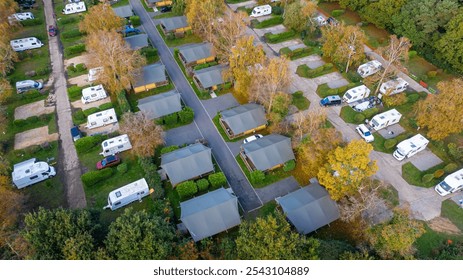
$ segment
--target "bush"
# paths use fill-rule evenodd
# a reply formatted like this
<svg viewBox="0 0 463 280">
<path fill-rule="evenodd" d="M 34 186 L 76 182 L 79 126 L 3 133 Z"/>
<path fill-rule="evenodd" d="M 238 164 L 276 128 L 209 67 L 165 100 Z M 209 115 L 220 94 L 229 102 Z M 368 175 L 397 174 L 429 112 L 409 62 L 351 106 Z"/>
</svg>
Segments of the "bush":
<svg viewBox="0 0 463 280">
<path fill-rule="evenodd" d="M 68 56 L 76 54 L 79 54 L 85 51 L 86 50 L 85 45 L 86 44 L 78 44 L 65 48 L 64 51 L 65 55 Z"/>
<path fill-rule="evenodd" d="M 139 26 L 141 24 L 140 17 L 138 16 L 131 16 L 129 19 L 132 25 L 135 26 Z"/>
<path fill-rule="evenodd" d="M 78 72 L 82 72 L 86 70 L 87 68 L 85 64 L 83 63 L 79 63 L 81 64 L 77 64 L 75 67 L 76 71 Z"/>
<path fill-rule="evenodd" d="M 180 148 L 176 145 L 172 145 L 170 146 L 164 147 L 162 148 L 160 154 L 161 152 L 161 155 L 174 151 Z"/>
<path fill-rule="evenodd" d="M 355 122 L 358 123 L 363 123 L 366 118 L 364 114 L 360 113 L 356 113 L 358 114 L 355 114 L 354 119 Z"/>
<path fill-rule="evenodd" d="M 99 108 L 94 107 L 84 110 L 83 111 L 84 116 L 87 117 L 90 115 L 100 111 Z"/>
<path fill-rule="evenodd" d="M 174 114 L 170 114 L 163 117 L 163 120 L 165 124 L 169 126 L 177 124 L 178 120 L 178 114 L 176 113 L 172 113 Z"/>
<path fill-rule="evenodd" d="M 51 73 L 51 68 L 47 65 L 48 66 L 42 67 L 37 69 L 36 73 L 38 74 L 36 75 L 46 75 L 50 73 Z"/>
<path fill-rule="evenodd" d="M 255 170 L 250 173 L 250 180 L 252 184 L 259 184 L 263 182 L 265 178 L 265 173 L 259 170 Z"/>
<path fill-rule="evenodd" d="M 463 147 L 457 146 L 457 144 L 455 143 L 449 143 L 447 147 L 448 148 L 448 152 L 453 159 L 456 160 L 460 160 L 463 156 Z"/>
<path fill-rule="evenodd" d="M 384 145 L 385 149 L 387 149 L 388 150 L 394 148 L 397 143 L 397 139 L 387 139 L 386 141 L 385 139 Z"/>
<path fill-rule="evenodd" d="M 188 181 L 181 183 L 175 187 L 181 199 L 182 198 L 183 199 L 188 198 L 192 196 L 198 192 L 198 190 L 196 184 L 192 181 Z"/>
<path fill-rule="evenodd" d="M 72 64 L 70 65 L 66 68 L 69 74 L 69 72 L 72 72 L 73 73 L 77 71 L 77 70 L 74 65 L 75 64 Z"/>
<path fill-rule="evenodd" d="M 66 39 L 72 38 L 79 37 L 83 35 L 84 34 L 80 32 L 79 29 L 72 29 L 72 30 L 60 33 L 61 37 L 61 38 Z"/>
<path fill-rule="evenodd" d="M 290 38 L 294 37 L 296 34 L 294 30 L 290 30 L 290 31 L 283 32 L 278 34 L 267 33 L 264 35 L 266 39 L 269 43 L 279 43 L 285 41 Z"/>
<path fill-rule="evenodd" d="M 127 163 L 122 163 L 117 166 L 117 171 L 122 174 L 124 174 L 128 171 L 128 167 Z"/>
<path fill-rule="evenodd" d="M 361 113 L 364 115 L 366 119 L 370 119 L 379 112 L 379 109 L 375 107 L 373 108 L 371 108 L 364 111 Z"/>
<path fill-rule="evenodd" d="M 323 70 L 328 70 L 333 68 L 333 64 L 331 63 L 327 63 L 323 65 Z"/>
<path fill-rule="evenodd" d="M 412 103 L 412 104 L 416 102 L 420 99 L 420 95 L 416 93 L 414 93 L 407 96 L 407 103 Z"/>
<path fill-rule="evenodd" d="M 105 103 L 101 105 L 98 107 L 100 111 L 108 110 L 109 109 L 113 108 L 113 105 L 110 101 L 109 103 Z"/>
<path fill-rule="evenodd" d="M 34 18 L 36 19 L 32 19 L 21 21 L 21 24 L 24 26 L 32 26 L 39 25 L 43 23 L 42 19 L 38 18 Z"/>
<path fill-rule="evenodd" d="M 332 14 L 333 17 L 337 17 L 345 13 L 345 10 L 333 10 L 331 14 Z"/>
<path fill-rule="evenodd" d="M 444 171 L 447 173 L 451 173 L 457 170 L 459 166 L 455 163 L 451 163 L 447 164 L 444 168 Z"/>
<path fill-rule="evenodd" d="M 111 168 L 107 168 L 97 171 L 91 171 L 82 175 L 81 178 L 82 181 L 85 186 L 88 187 L 95 185 L 97 183 L 107 179 L 111 177 L 113 172 Z M 86 138 L 81 138 L 84 139 Z"/>
<path fill-rule="evenodd" d="M 157 49 L 153 48 L 144 48 L 141 50 L 141 54 L 145 56 L 146 58 L 151 57 L 152 57 L 156 56 L 158 52 L 157 53 Z"/>
<path fill-rule="evenodd" d="M 78 139 L 75 143 L 75 145 L 76 149 L 79 154 L 82 154 L 88 151 L 94 147 L 101 144 L 105 137 L 102 135 L 95 135 L 93 136 L 89 136 Z"/>
<path fill-rule="evenodd" d="M 27 125 L 27 121 L 24 119 L 15 119 L 13 122 L 14 125 L 18 127 L 25 127 L 23 126 Z"/>
<path fill-rule="evenodd" d="M 196 183 L 198 190 L 198 191 L 202 192 L 200 191 L 206 191 L 208 189 L 209 185 L 209 181 L 206 179 L 201 179 L 196 182 Z"/>
<path fill-rule="evenodd" d="M 422 177 L 422 181 L 425 183 L 428 183 L 432 181 L 434 179 L 434 175 L 432 174 L 426 174 Z"/>
<path fill-rule="evenodd" d="M 224 186 L 227 184 L 227 180 L 223 172 L 218 172 L 208 176 L 208 179 L 211 185 L 214 189 L 219 187 Z"/>
<path fill-rule="evenodd" d="M 361 81 L 362 78 L 361 77 L 357 72 L 353 71 L 350 71 L 346 73 L 346 75 L 348 79 L 349 80 L 353 83 L 357 83 Z"/>
<path fill-rule="evenodd" d="M 289 161 L 288 161 L 284 164 L 283 169 L 286 173 L 287 172 L 294 170 L 294 169 L 296 165 L 296 164 L 295 160 L 291 160 Z"/>
<path fill-rule="evenodd" d="M 409 58 L 413 58 L 413 57 L 417 56 L 417 51 L 412 51 L 414 50 L 410 51 L 409 52 L 408 54 Z"/>
<path fill-rule="evenodd" d="M 429 78 L 433 78 L 437 76 L 437 71 L 429 71 L 428 70 L 427 75 Z"/>
<path fill-rule="evenodd" d="M 281 7 L 279 6 L 275 6 L 273 7 L 272 8 L 272 13 L 275 15 L 282 15 L 284 11 L 285 10 Z"/>
<path fill-rule="evenodd" d="M 442 169 L 440 169 L 436 170 L 433 174 L 434 178 L 438 178 L 442 177 L 445 173 L 446 172 Z"/>
<path fill-rule="evenodd" d="M 186 107 L 183 108 L 182 111 L 178 112 L 178 114 L 180 121 L 181 124 L 187 124 L 191 123 L 194 119 L 194 112 L 192 108 L 186 106 Z"/>
<path fill-rule="evenodd" d="M 138 162 L 144 173 L 148 185 L 152 187 L 154 191 L 152 195 L 157 199 L 165 197 L 164 196 L 164 191 L 159 173 L 157 171 L 157 166 L 153 163 L 152 158 L 139 157 Z"/>
<path fill-rule="evenodd" d="M 123 90 L 117 94 L 117 101 L 122 112 L 123 113 L 132 111 L 129 103 L 127 99 L 125 90 Z"/>
<path fill-rule="evenodd" d="M 80 98 L 82 91 L 82 87 L 74 86 L 72 86 L 68 88 L 68 96 L 72 99 L 76 99 Z"/>
<path fill-rule="evenodd" d="M 75 120 L 75 123 L 84 123 L 86 121 L 86 117 L 81 109 L 77 110 L 73 115 L 73 119 Z"/>
</svg>

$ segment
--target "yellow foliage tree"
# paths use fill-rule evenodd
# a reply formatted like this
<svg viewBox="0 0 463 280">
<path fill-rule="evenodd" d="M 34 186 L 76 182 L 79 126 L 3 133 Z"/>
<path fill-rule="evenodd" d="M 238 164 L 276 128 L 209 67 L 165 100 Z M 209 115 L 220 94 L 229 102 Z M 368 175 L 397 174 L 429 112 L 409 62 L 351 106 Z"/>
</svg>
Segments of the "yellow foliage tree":
<svg viewBox="0 0 463 280">
<path fill-rule="evenodd" d="M 314 1 L 306 0 L 299 0 L 285 6 L 284 15 L 284 25 L 298 32 L 300 32 L 308 28 L 313 28 L 315 25 L 311 19 L 317 10 L 317 5 Z"/>
<path fill-rule="evenodd" d="M 2 0 L 0 3 L 0 57 L 2 57 L 2 61 L 0 64 L 0 76 L 6 76 L 10 70 L 14 68 L 14 62 L 18 62 L 18 57 L 16 52 L 11 48 L 10 43 L 11 37 L 13 33 L 11 29 L 12 28 L 9 23 L 8 17 L 12 15 L 17 10 L 18 6 L 17 2 L 13 0 Z M 16 26 L 21 26 L 18 24 L 13 24 Z"/>
<path fill-rule="evenodd" d="M 188 22 L 194 32 L 205 40 L 212 42 L 214 28 L 211 23 L 222 14 L 225 8 L 224 1 L 220 0 L 204 0 L 200 1 L 194 0 L 186 0 L 186 13 L 185 13 Z"/>
<path fill-rule="evenodd" d="M 221 20 L 215 20 L 213 26 L 214 30 L 212 38 L 212 42 L 218 59 L 222 62 L 229 62 L 229 57 L 233 48 L 236 44 L 238 39 L 244 35 L 246 28 L 246 23 L 249 18 L 247 14 L 241 11 L 237 13 L 227 11 Z"/>
<path fill-rule="evenodd" d="M 124 19 L 116 15 L 113 10 L 109 4 L 99 4 L 90 8 L 88 13 L 84 16 L 83 20 L 79 24 L 79 31 L 89 34 L 96 32 L 100 30 L 107 31 L 116 30 L 122 27 L 124 23 Z"/>
</svg>

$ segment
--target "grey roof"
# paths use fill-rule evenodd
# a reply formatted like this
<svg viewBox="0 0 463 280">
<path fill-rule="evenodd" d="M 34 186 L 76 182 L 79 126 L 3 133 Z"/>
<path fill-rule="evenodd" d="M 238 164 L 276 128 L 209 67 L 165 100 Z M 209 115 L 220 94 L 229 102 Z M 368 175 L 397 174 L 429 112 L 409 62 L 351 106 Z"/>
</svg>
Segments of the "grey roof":
<svg viewBox="0 0 463 280">
<path fill-rule="evenodd" d="M 203 87 L 204 88 L 208 88 L 217 85 L 223 84 L 224 82 L 222 75 L 223 72 L 226 68 L 226 66 L 221 65 L 217 65 L 215 66 L 206 68 L 194 71 L 194 75 L 199 81 Z"/>
<path fill-rule="evenodd" d="M 156 63 L 154 64 L 148 65 L 143 67 L 141 75 L 135 84 L 135 87 L 146 85 L 148 84 L 162 82 L 167 80 L 167 78 L 164 65 L 160 63 Z"/>
<path fill-rule="evenodd" d="M 166 31 L 173 31 L 177 29 L 189 26 L 187 22 L 187 20 L 185 16 L 176 16 L 178 17 L 174 17 L 164 18 L 160 19 L 160 21 Z"/>
<path fill-rule="evenodd" d="M 267 124 L 265 113 L 263 106 L 256 104 L 250 103 L 244 105 L 238 106 L 221 112 L 221 116 L 223 121 L 228 125 L 234 134 L 239 134 L 252 129 L 259 127 L 259 126 Z"/>
<path fill-rule="evenodd" d="M 179 52 L 184 58 L 187 63 L 195 62 L 196 61 L 202 59 L 207 58 L 212 56 L 212 45 L 209 43 L 202 43 L 198 44 L 193 44 L 185 46 L 178 47 Z"/>
<path fill-rule="evenodd" d="M 166 1 L 164 0 L 148 0 L 148 3 L 155 3 L 163 1 Z"/>
<path fill-rule="evenodd" d="M 149 119 L 154 119 L 180 111 L 182 108 L 180 100 L 180 95 L 177 91 L 174 90 L 159 94 L 151 96 L 138 100 L 138 107 L 141 111 L 145 112 Z"/>
<path fill-rule="evenodd" d="M 130 48 L 133 50 L 137 50 L 148 46 L 148 38 L 147 34 L 139 34 L 135 35 L 127 37 L 124 38 L 125 42 L 129 44 Z"/>
<path fill-rule="evenodd" d="M 171 182 L 174 186 L 182 182 L 199 176 L 213 171 L 214 169 L 211 156 L 211 149 L 200 143 L 196 143 L 174 151 L 161 156 L 161 168 L 165 170 L 170 179 Z"/>
<path fill-rule="evenodd" d="M 194 241 L 198 241 L 207 237 L 209 237 L 238 225 L 241 223 L 238 208 L 238 203 L 237 198 L 228 191 L 222 188 L 216 190 L 195 198 L 180 203 L 181 211 L 181 220 L 189 231 Z"/>
<path fill-rule="evenodd" d="M 291 147 L 291 139 L 287 137 L 281 135 L 275 134 L 271 134 L 247 143 L 242 145 L 245 153 L 251 160 L 256 168 L 257 169 L 263 171 L 267 170 L 277 165 L 282 164 L 290 160 L 295 159 L 293 151 Z"/>
<path fill-rule="evenodd" d="M 339 218 L 339 211 L 336 202 L 330 198 L 327 191 L 318 184 L 312 184 L 282 197 L 275 199 L 282 208 L 287 217 L 300 233 L 307 234 L 320 228 L 334 221 Z"/>
<path fill-rule="evenodd" d="M 124 6 L 116 7 L 112 7 L 113 10 L 116 15 L 123 18 L 129 17 L 134 15 L 134 14 L 130 5 L 126 5 Z"/>
</svg>

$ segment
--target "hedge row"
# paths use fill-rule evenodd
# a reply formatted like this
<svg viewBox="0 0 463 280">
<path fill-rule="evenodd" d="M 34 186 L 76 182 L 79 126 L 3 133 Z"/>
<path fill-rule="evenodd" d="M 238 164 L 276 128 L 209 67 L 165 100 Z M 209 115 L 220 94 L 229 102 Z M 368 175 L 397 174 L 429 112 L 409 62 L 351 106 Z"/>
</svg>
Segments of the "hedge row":
<svg viewBox="0 0 463 280">
<path fill-rule="evenodd" d="M 291 31 L 288 31 L 276 34 L 268 33 L 267 33 L 264 35 L 267 41 L 268 42 L 273 44 L 282 42 L 287 40 L 295 36 L 296 34 L 297 33 L 293 30 L 289 30 Z"/>
<path fill-rule="evenodd" d="M 123 90 L 117 94 L 117 101 L 122 112 L 123 113 L 132 111 L 131 110 L 130 104 L 127 99 L 125 90 Z"/>
<path fill-rule="evenodd" d="M 160 152 L 161 154 L 162 155 L 176 150 L 179 149 L 179 146 L 175 145 L 170 145 L 172 146 L 167 146 L 162 148 Z"/>
<path fill-rule="evenodd" d="M 208 175 L 208 179 L 203 178 L 196 181 L 196 183 L 193 181 L 188 181 L 181 183 L 175 187 L 181 199 L 185 199 L 191 197 L 198 192 L 207 191 L 210 185 L 214 189 L 225 186 L 227 182 L 225 175 L 221 172 Z"/>
<path fill-rule="evenodd" d="M 147 182 L 148 186 L 152 187 L 154 189 L 154 193 L 153 194 L 154 198 L 159 199 L 164 197 L 164 190 L 162 186 L 161 179 L 159 174 L 157 171 L 157 167 L 153 162 L 152 158 L 146 158 L 138 157 L 138 162 L 145 174 L 145 178 Z"/>
<path fill-rule="evenodd" d="M 21 21 L 21 24 L 24 26 L 32 26 L 39 25 L 43 23 L 42 19 L 38 18 L 34 18 L 36 19 L 32 19 Z"/>
<path fill-rule="evenodd" d="M 74 55 L 75 54 L 79 54 L 85 51 L 86 49 L 85 44 L 76 44 L 78 45 L 71 46 L 64 49 L 64 52 L 66 56 Z"/>
<path fill-rule="evenodd" d="M 79 29 L 72 29 L 72 30 L 64 32 L 61 33 L 61 38 L 66 39 L 72 38 L 79 37 L 85 34 L 79 31 Z"/>
<path fill-rule="evenodd" d="M 192 108 L 185 106 L 181 111 L 162 117 L 160 124 L 163 124 L 169 126 L 173 126 L 179 123 L 179 121 L 181 125 L 183 125 L 191 123 L 194 119 L 194 112 Z"/>
<path fill-rule="evenodd" d="M 253 28 L 261 29 L 277 25 L 282 24 L 284 20 L 282 16 L 276 16 L 269 19 L 259 22 L 257 20 L 257 23 L 253 24 Z"/>
<path fill-rule="evenodd" d="M 52 116 L 52 114 L 47 114 L 43 115 L 37 116 L 32 116 L 26 119 L 15 119 L 13 122 L 14 125 L 18 127 L 23 127 L 27 125 L 32 123 L 36 123 L 40 122 L 43 123 L 47 123 L 51 120 Z"/>
<path fill-rule="evenodd" d="M 195 66 L 194 65 L 194 70 L 199 70 L 213 66 L 218 65 L 218 62 L 214 61 L 207 63 L 199 64 Z"/>
<path fill-rule="evenodd" d="M 76 17 L 68 17 L 70 16 L 66 17 L 60 18 L 60 24 L 65 24 L 63 25 L 76 22 L 80 19 Z"/>
<path fill-rule="evenodd" d="M 83 63 L 81 63 L 76 65 L 72 64 L 67 67 L 68 72 L 74 72 L 72 73 L 83 72 L 87 70 L 87 69 L 86 65 Z"/>
<path fill-rule="evenodd" d="M 297 50 L 292 51 L 287 47 L 280 49 L 280 53 L 281 55 L 285 55 L 287 57 L 291 60 L 294 60 L 311 55 L 315 53 L 317 51 L 316 50 L 310 47 L 295 49 Z"/>
<path fill-rule="evenodd" d="M 112 168 L 107 168 L 97 171 L 91 171 L 86 173 L 81 176 L 81 179 L 83 183 L 86 187 L 89 187 L 94 185 L 97 183 L 107 179 L 111 177 L 113 172 Z M 87 138 L 86 136 L 85 138 L 81 138 L 83 139 Z"/>
<path fill-rule="evenodd" d="M 141 25 L 141 21 L 139 16 L 131 16 L 129 19 L 131 23 L 134 27 L 139 26 Z"/>
<path fill-rule="evenodd" d="M 101 143 L 106 137 L 102 135 L 96 135 L 92 136 L 82 137 L 75 142 L 75 146 L 78 153 L 81 154 L 88 152 L 88 151 L 96 146 L 101 144 Z"/>
<path fill-rule="evenodd" d="M 305 64 L 298 66 L 296 73 L 301 77 L 312 78 L 318 77 L 328 73 L 332 72 L 334 67 L 332 63 L 327 63 L 315 69 L 311 69 L 306 65 Z"/>
</svg>

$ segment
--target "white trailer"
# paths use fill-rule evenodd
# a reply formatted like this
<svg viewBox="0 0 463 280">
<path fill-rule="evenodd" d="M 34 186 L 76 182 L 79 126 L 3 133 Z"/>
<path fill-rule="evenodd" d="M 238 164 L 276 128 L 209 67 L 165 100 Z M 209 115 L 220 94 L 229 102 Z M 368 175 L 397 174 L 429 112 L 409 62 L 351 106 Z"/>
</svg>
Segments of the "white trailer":
<svg viewBox="0 0 463 280">
<path fill-rule="evenodd" d="M 19 189 L 23 188 L 55 176 L 56 174 L 54 167 L 48 165 L 48 163 L 44 162 L 37 161 L 36 158 L 33 158 L 14 165 L 12 176 L 13 184 Z"/>
<path fill-rule="evenodd" d="M 461 169 L 449 175 L 441 182 L 437 185 L 436 184 L 435 190 L 439 195 L 444 196 L 457 191 L 462 190 L 463 190 L 463 169 Z"/>
<path fill-rule="evenodd" d="M 44 44 L 39 40 L 35 37 L 27 37 L 29 38 L 24 38 L 12 40 L 11 39 L 10 44 L 14 51 L 18 52 L 21 51 L 38 48 L 42 47 Z"/>
<path fill-rule="evenodd" d="M 394 158 L 395 158 L 400 161 L 406 158 L 409 158 L 419 152 L 423 150 L 428 146 L 429 140 L 428 140 L 420 134 L 418 134 L 414 136 L 401 142 L 397 145 L 396 150 L 393 154 Z"/>
<path fill-rule="evenodd" d="M 117 117 L 114 108 L 110 109 L 92 114 L 87 117 L 87 124 L 85 127 L 89 129 L 93 129 L 96 128 L 110 124 L 118 122 Z"/>
<path fill-rule="evenodd" d="M 87 104 L 91 102 L 97 101 L 103 99 L 107 97 L 107 94 L 105 90 L 101 84 L 99 85 L 83 89 L 82 92 L 82 96 L 81 100 L 83 104 Z"/>
<path fill-rule="evenodd" d="M 40 82 L 39 82 L 32 80 L 22 80 L 24 81 L 20 81 L 16 82 L 16 89 L 18 94 L 20 94 L 30 90 L 39 90 L 43 88 L 43 84 Z"/>
<path fill-rule="evenodd" d="M 377 131 L 388 126 L 398 123 L 400 121 L 402 114 L 400 113 L 395 109 L 390 110 L 382 113 L 375 116 L 370 120 L 369 124 L 373 129 Z"/>
<path fill-rule="evenodd" d="M 250 16 L 253 17 L 258 17 L 268 15 L 270 15 L 272 11 L 272 7 L 269 5 L 261 5 L 263 6 L 258 6 L 253 9 Z"/>
<path fill-rule="evenodd" d="M 62 11 L 63 14 L 71 14 L 78 13 L 86 11 L 85 1 L 84 3 L 83 1 L 81 2 L 66 4 L 65 8 Z"/>
<path fill-rule="evenodd" d="M 128 150 L 132 148 L 129 138 L 127 134 L 125 134 L 109 139 L 108 139 L 102 142 L 102 148 L 103 152 L 100 153 L 100 155 L 107 156 L 115 154 Z"/>
<path fill-rule="evenodd" d="M 363 78 L 367 77 L 376 73 L 381 69 L 382 65 L 379 61 L 375 60 L 373 60 L 361 65 L 360 65 L 357 71 L 358 74 Z"/>
<path fill-rule="evenodd" d="M 383 94 L 395 94 L 400 93 L 406 90 L 409 84 L 408 82 L 401 78 L 396 78 L 398 79 L 391 80 L 381 84 L 380 91 Z"/>
<path fill-rule="evenodd" d="M 351 103 L 362 99 L 368 97 L 370 93 L 370 89 L 364 85 L 360 85 L 360 86 L 347 90 L 343 97 L 343 101 L 347 103 Z"/>
<path fill-rule="evenodd" d="M 102 67 L 95 67 L 97 68 L 93 68 L 89 69 L 88 77 L 88 81 L 91 82 L 92 82 L 98 79 L 101 72 L 103 72 L 104 68 Z"/>
<path fill-rule="evenodd" d="M 133 202 L 137 200 L 141 202 L 141 199 L 146 196 L 149 195 L 150 191 L 146 181 L 144 178 L 143 178 L 110 192 L 108 196 L 108 205 L 102 209 L 108 209 L 115 210 Z"/>
<path fill-rule="evenodd" d="M 22 13 L 16 13 L 8 17 L 8 18 L 11 24 L 14 21 L 21 21 L 30 19 L 34 19 L 35 18 L 33 14 L 30 12 L 26 12 Z"/>
</svg>

